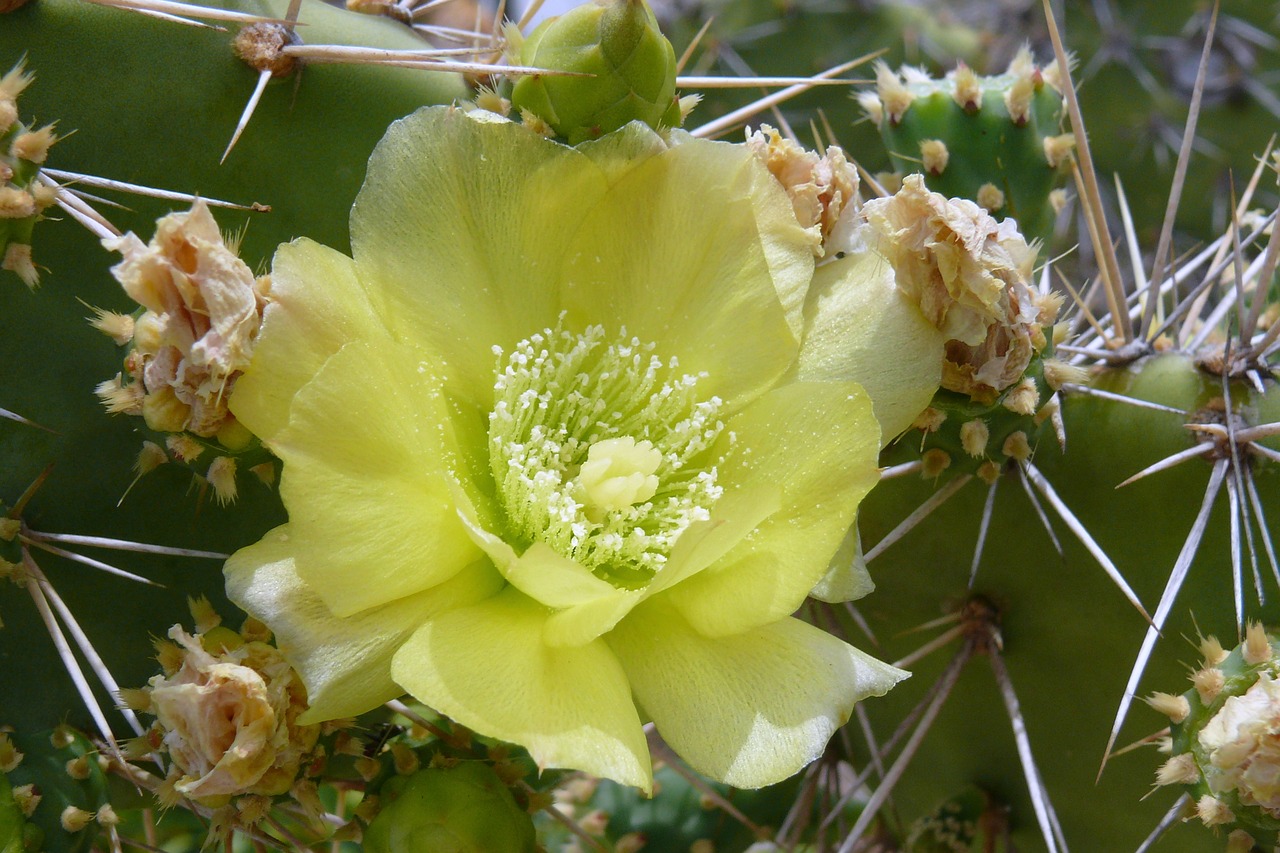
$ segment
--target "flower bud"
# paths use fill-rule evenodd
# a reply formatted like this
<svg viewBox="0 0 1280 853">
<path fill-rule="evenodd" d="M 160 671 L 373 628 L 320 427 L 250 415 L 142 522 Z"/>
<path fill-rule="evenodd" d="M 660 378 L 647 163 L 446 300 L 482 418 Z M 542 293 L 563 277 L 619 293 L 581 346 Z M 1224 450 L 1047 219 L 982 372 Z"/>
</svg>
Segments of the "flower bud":
<svg viewBox="0 0 1280 853">
<path fill-rule="evenodd" d="M 363 837 L 366 853 L 408 853 L 425 850 L 448 850 L 460 853 L 483 853 L 500 850 L 512 853 L 533 853 L 536 847 L 534 828 L 529 817 L 515 802 L 511 794 L 489 767 L 479 762 L 464 762 L 451 769 L 433 768 L 393 779 L 382 788 L 381 809 Z"/>
<path fill-rule="evenodd" d="M 675 98 L 676 58 L 672 45 L 661 32 L 651 9 L 644 0 L 595 0 L 540 25 L 522 45 L 520 59 L 523 65 L 592 76 L 556 76 L 532 75 L 521 78 L 514 85 L 510 101 L 517 112 L 527 111 L 545 122 L 572 145 L 601 136 L 637 119 L 654 128 L 679 124 L 679 107 Z"/>
</svg>

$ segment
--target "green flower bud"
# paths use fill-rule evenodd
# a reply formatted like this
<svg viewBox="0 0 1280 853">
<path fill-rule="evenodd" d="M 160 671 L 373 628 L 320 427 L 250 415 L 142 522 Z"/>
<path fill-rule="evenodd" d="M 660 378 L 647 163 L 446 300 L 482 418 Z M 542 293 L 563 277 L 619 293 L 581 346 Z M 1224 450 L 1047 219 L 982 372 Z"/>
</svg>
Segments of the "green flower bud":
<svg viewBox="0 0 1280 853">
<path fill-rule="evenodd" d="M 550 70 L 574 72 L 593 76 L 525 76 L 515 83 L 510 101 L 517 110 L 533 113 L 573 145 L 600 136 L 637 119 L 655 128 L 679 123 L 679 111 L 675 96 L 676 58 L 672 45 L 661 32 L 653 13 L 644 0 L 596 0 L 543 23 L 528 37 L 521 49 L 521 64 Z"/>
<path fill-rule="evenodd" d="M 532 853 L 536 849 L 535 832 L 530 818 L 515 802 L 509 790 L 488 766 L 479 762 L 464 762 L 451 769 L 429 769 L 390 780 L 381 792 L 382 808 L 363 837 L 366 853 L 410 853 L 429 850 L 439 853 L 485 853 L 498 850 L 513 853 Z"/>
</svg>

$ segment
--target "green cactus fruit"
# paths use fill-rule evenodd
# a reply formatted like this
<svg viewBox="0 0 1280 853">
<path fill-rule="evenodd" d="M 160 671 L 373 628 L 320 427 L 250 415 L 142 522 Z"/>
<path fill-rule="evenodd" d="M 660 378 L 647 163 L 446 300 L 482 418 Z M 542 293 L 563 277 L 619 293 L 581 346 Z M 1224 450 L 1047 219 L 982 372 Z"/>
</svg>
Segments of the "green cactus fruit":
<svg viewBox="0 0 1280 853">
<path fill-rule="evenodd" d="M 411 853 L 428 850 L 443 853 L 489 853 L 494 850 L 515 853 L 533 853 L 536 847 L 534 827 L 529 817 L 515 802 L 510 792 L 493 770 L 481 762 L 467 761 L 449 769 L 433 768 L 390 780 L 382 789 L 380 811 L 364 835 L 364 847 L 370 853 Z"/>
<path fill-rule="evenodd" d="M 676 58 L 672 45 L 660 31 L 655 17 L 645 0 L 595 0 L 538 26 L 523 44 L 520 55 L 522 65 L 589 76 L 530 75 L 520 78 L 512 88 L 512 107 L 541 119 L 571 145 L 601 136 L 637 119 L 656 129 L 679 125 L 679 109 L 675 98 Z"/>
<path fill-rule="evenodd" d="M 28 836 L 28 825 L 22 810 L 14 796 L 11 786 L 4 772 L 0 772 L 0 853 L 25 853 L 30 849 L 26 843 Z"/>
<path fill-rule="evenodd" d="M 747 791 L 703 780 L 696 783 L 664 762 L 655 768 L 654 794 L 650 799 L 635 789 L 605 780 L 584 780 L 563 786 L 557 794 L 559 810 L 574 816 L 585 828 L 598 829 L 603 839 L 617 850 L 667 851 L 702 850 L 729 851 L 742 850 L 760 837 L 761 828 L 780 826 L 800 792 L 801 780 L 796 777 L 766 788 Z M 749 820 L 750 825 L 724 807 L 725 803 Z"/>
<path fill-rule="evenodd" d="M 1044 239 L 1050 236 L 1056 215 L 1054 190 L 1063 187 L 1074 137 L 1061 131 L 1063 104 L 1056 64 L 1043 70 L 1035 65 L 1026 49 L 1011 62 L 1005 74 L 982 77 L 963 64 L 939 80 L 909 66 L 896 73 L 883 62 L 877 64 L 877 91 L 864 93 L 859 100 L 880 131 L 894 168 L 903 174 L 924 173 L 929 188 L 950 197 L 971 199 L 998 216 L 1015 218 L 1024 234 Z"/>
<path fill-rule="evenodd" d="M 35 224 L 54 200 L 53 190 L 39 181 L 40 166 L 45 162 L 49 149 L 57 139 L 50 124 L 36 129 L 19 121 L 18 97 L 34 79 L 20 62 L 0 78 L 0 270 L 15 273 L 28 287 L 35 288 L 40 276 L 32 259 L 32 234 Z"/>
<path fill-rule="evenodd" d="M 1009 853 L 1013 849 L 1008 836 L 1008 822 L 1007 809 L 997 802 L 988 792 L 976 787 L 970 787 L 943 803 L 929 815 L 914 822 L 910 828 L 904 850 L 908 853 Z"/>
<path fill-rule="evenodd" d="M 1008 462 L 1028 459 L 1045 420 L 1056 413 L 1056 403 L 1049 402 L 1057 390 L 1046 376 L 1046 362 L 1050 367 L 1049 376 L 1056 378 L 1055 372 L 1064 369 L 1053 358 L 1050 344 L 1044 352 L 1033 357 L 1019 382 L 1004 391 L 992 402 L 976 400 L 968 395 L 947 390 L 939 391 L 902 442 L 919 449 L 925 477 L 976 474 L 989 484 L 999 477 Z"/>
<path fill-rule="evenodd" d="M 1192 797 L 1194 816 L 1217 832 L 1228 832 L 1232 850 L 1250 851 L 1255 844 L 1274 849 L 1280 838 L 1280 749 L 1276 748 L 1275 734 L 1280 716 L 1280 643 L 1257 623 L 1250 626 L 1242 643 L 1228 653 L 1213 636 L 1201 640 L 1202 665 L 1191 674 L 1193 688 L 1180 695 L 1156 693 L 1149 700 L 1152 707 L 1170 717 L 1171 756 L 1157 772 L 1157 785 L 1181 786 Z"/>
<path fill-rule="evenodd" d="M 90 849 L 99 830 L 116 823 L 119 819 L 109 804 L 107 783 L 97 748 L 80 733 L 65 725 L 52 730 L 28 735 L 21 732 L 0 734 L 0 766 L 12 766 L 6 772 L 11 797 L 32 826 L 40 831 L 23 828 L 24 843 L 39 839 L 35 847 L 17 849 L 37 849 L 53 853 L 79 853 Z M 0 841 L 3 837 L 4 818 L 0 816 Z M 17 750 L 16 762 L 4 758 Z"/>
</svg>

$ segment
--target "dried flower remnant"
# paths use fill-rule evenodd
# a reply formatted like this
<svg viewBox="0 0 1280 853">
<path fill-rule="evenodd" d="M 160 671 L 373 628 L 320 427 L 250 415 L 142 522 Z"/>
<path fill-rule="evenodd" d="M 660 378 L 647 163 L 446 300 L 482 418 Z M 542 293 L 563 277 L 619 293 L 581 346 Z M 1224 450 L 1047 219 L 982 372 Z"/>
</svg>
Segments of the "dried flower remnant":
<svg viewBox="0 0 1280 853">
<path fill-rule="evenodd" d="M 268 298 L 269 279 L 257 277 L 225 242 L 205 202 L 197 201 L 189 212 L 171 214 L 158 220 L 156 234 L 148 245 L 132 234 L 103 241 L 107 248 L 121 253 L 125 259 L 111 270 L 129 296 L 146 309 L 133 325 L 132 345 L 125 362 L 132 405 L 124 406 L 119 381 L 99 392 L 114 410 L 143 415 L 151 429 L 167 432 L 187 431 L 205 438 L 242 435 L 226 405 L 235 381 L 249 362 Z"/>
<path fill-rule="evenodd" d="M 173 671 L 153 677 L 145 691 L 127 691 L 125 699 L 156 716 L 160 734 L 159 746 L 168 752 L 174 764 L 168 781 L 179 795 L 221 806 L 226 796 L 257 795 L 275 796 L 287 792 L 317 743 L 319 725 L 298 725 L 298 718 L 306 708 L 305 688 L 277 648 L 260 641 L 246 642 L 241 635 L 224 628 L 215 628 L 204 634 L 189 635 L 176 624 L 168 634 L 177 645 L 166 645 L 165 661 Z"/>
<path fill-rule="evenodd" d="M 997 222 L 985 209 L 967 200 L 949 199 L 927 189 L 922 175 L 909 175 L 896 195 L 867 202 L 863 209 L 871 228 L 873 244 L 888 258 L 896 271 L 898 287 L 919 305 L 926 318 L 949 338 L 941 387 L 988 402 L 1021 380 L 1033 357 L 1047 346 L 1045 327 L 1052 325 L 1060 302 L 1054 297 L 1042 297 L 1028 286 L 1037 250 L 1020 235 L 1013 219 Z"/>
<path fill-rule="evenodd" d="M 749 149 L 769 170 L 786 191 L 798 221 L 811 234 L 813 254 L 820 259 L 828 253 L 833 235 L 850 230 L 857 207 L 859 180 L 856 169 L 847 159 L 843 150 L 837 146 L 828 146 L 823 156 L 807 150 L 768 125 L 762 125 L 759 130 L 748 132 L 746 143 Z"/>
</svg>

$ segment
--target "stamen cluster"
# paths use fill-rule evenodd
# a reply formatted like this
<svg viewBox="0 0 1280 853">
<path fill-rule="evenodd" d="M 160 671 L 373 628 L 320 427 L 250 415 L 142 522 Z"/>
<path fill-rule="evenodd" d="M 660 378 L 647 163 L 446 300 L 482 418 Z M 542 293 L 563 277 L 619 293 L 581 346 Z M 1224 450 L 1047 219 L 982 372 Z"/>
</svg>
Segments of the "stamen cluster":
<svg viewBox="0 0 1280 853">
<path fill-rule="evenodd" d="M 592 326 L 582 333 L 548 329 L 518 343 L 508 356 L 499 349 L 494 408 L 489 419 L 490 466 L 512 535 L 526 545 L 539 540 L 619 586 L 642 585 L 662 566 L 677 538 L 692 522 L 706 520 L 723 490 L 717 483 L 715 461 L 705 457 L 723 429 L 720 398 L 697 399 L 698 376 L 678 373 L 677 360 L 662 361 L 654 346 L 622 332 L 610 343 L 602 326 Z M 657 479 L 652 494 L 621 507 L 598 504 L 596 464 L 583 476 L 583 465 L 599 457 L 602 448 L 616 454 L 622 445 L 657 463 L 637 473 Z M 616 444 L 622 438 L 632 439 L 631 444 Z"/>
</svg>

